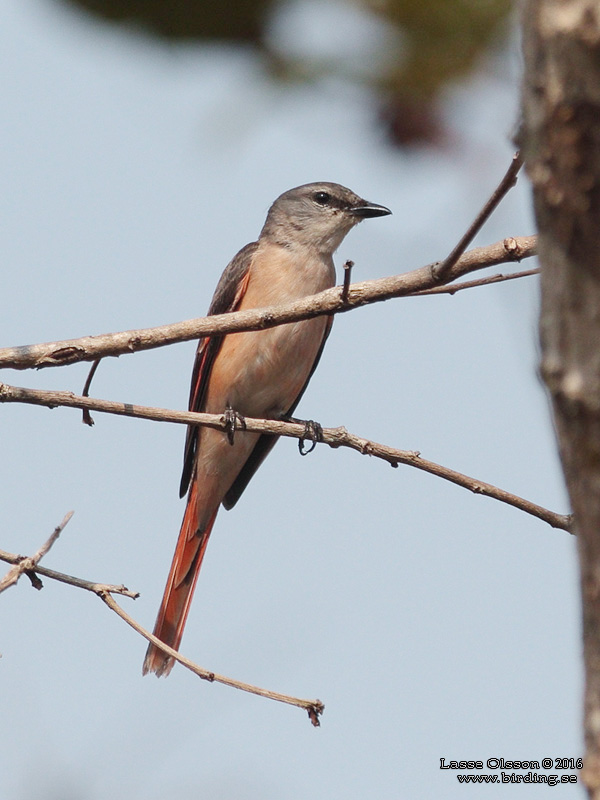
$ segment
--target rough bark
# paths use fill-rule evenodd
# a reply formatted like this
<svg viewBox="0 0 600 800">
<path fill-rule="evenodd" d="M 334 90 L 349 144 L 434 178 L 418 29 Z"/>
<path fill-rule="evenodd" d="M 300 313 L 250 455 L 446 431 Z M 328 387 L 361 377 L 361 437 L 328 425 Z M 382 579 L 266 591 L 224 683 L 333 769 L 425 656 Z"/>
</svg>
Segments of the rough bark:
<svg viewBox="0 0 600 800">
<path fill-rule="evenodd" d="M 527 171 L 533 186 L 534 205 L 539 231 L 539 255 L 542 269 L 540 333 L 542 350 L 541 372 L 551 394 L 560 454 L 575 519 L 578 542 L 582 595 L 585 674 L 585 731 L 586 753 L 582 775 L 590 797 L 600 800 L 600 4 L 595 0 L 525 0 L 523 7 L 523 40 L 525 60 L 522 143 Z"/>
</svg>

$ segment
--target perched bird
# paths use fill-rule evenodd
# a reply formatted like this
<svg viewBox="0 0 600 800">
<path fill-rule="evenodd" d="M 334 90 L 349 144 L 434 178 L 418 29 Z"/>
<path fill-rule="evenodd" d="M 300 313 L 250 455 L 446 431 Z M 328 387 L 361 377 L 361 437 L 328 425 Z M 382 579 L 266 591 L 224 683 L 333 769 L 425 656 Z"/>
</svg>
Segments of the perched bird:
<svg viewBox="0 0 600 800">
<path fill-rule="evenodd" d="M 284 304 L 335 286 L 335 271 L 332 256 L 348 232 L 363 219 L 391 214 L 386 207 L 367 202 L 343 186 L 333 183 L 311 183 L 289 190 L 276 199 L 269 210 L 258 240 L 241 249 L 222 274 L 209 309 L 209 315 Z M 319 360 L 332 323 L 332 317 L 322 316 L 263 330 L 200 338 L 192 376 L 189 405 L 191 411 L 234 415 L 261 418 L 286 419 L 293 413 Z M 227 510 L 234 506 L 257 469 L 277 441 L 278 436 L 238 430 L 234 437 L 221 430 L 188 426 L 180 496 L 187 494 L 187 506 L 153 634 L 174 649 L 178 649 L 206 547 L 221 502 Z M 151 643 L 146 654 L 142 672 L 168 675 L 175 661 Z"/>
</svg>

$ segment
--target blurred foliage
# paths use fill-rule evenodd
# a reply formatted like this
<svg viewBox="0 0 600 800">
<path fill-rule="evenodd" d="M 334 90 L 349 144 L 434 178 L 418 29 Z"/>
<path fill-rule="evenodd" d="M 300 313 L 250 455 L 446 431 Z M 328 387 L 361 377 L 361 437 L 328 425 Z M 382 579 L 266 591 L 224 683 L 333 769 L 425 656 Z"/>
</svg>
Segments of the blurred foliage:
<svg viewBox="0 0 600 800">
<path fill-rule="evenodd" d="M 171 39 L 192 39 L 196 38 L 234 40 L 260 44 L 266 11 L 273 3 L 268 0 L 217 0 L 217 2 L 207 2 L 203 0 L 66 0 L 70 3 L 112 21 L 139 25 L 152 33 Z"/>
<path fill-rule="evenodd" d="M 446 84 L 467 74 L 500 31 L 512 5 L 511 0 L 345 0 L 345 2 L 375 14 L 399 31 L 399 51 L 377 74 L 369 76 L 368 81 L 382 96 L 381 116 L 393 141 L 401 145 L 441 139 L 441 133 L 436 114 L 435 98 Z M 253 44 L 271 65 L 273 72 L 281 77 L 301 74 L 314 75 L 313 64 L 308 63 L 299 71 L 292 57 L 286 65 L 286 54 L 271 52 L 268 41 L 269 24 L 275 9 L 285 4 L 285 0 L 222 0 L 215 2 L 195 0 L 59 0 L 116 23 L 139 26 L 150 33 L 170 40 L 211 39 L 235 41 Z M 324 53 L 315 69 L 322 74 L 324 63 L 335 69 Z"/>
<path fill-rule="evenodd" d="M 433 94 L 446 80 L 458 77 L 472 69 L 475 60 L 498 35 L 498 26 L 507 16 L 512 4 L 509 0 L 371 0 L 367 5 L 390 22 L 399 26 L 407 34 L 409 51 L 407 60 L 403 63 L 401 72 L 391 76 L 392 84 L 422 94 Z"/>
<path fill-rule="evenodd" d="M 408 53 L 400 68 L 393 70 L 386 76 L 382 76 L 382 82 L 390 91 L 382 109 L 382 117 L 388 128 L 392 140 L 400 144 L 423 140 L 434 141 L 442 137 L 436 113 L 435 97 L 447 82 L 461 78 L 474 68 L 478 59 L 498 36 L 500 26 L 509 14 L 512 4 L 509 0 L 370 0 L 369 7 L 406 32 Z"/>
</svg>

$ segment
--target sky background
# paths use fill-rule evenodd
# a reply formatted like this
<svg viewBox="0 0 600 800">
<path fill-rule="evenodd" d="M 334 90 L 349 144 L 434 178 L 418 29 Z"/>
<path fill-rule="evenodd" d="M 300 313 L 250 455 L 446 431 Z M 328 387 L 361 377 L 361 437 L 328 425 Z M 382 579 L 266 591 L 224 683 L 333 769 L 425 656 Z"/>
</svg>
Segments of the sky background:
<svg viewBox="0 0 600 800">
<path fill-rule="evenodd" d="M 464 797 L 467 791 L 438 759 L 534 759 L 581 756 L 581 649 L 575 545 L 572 537 L 514 509 L 419 472 L 322 446 L 300 459 L 295 440 L 281 440 L 234 509 L 217 517 L 181 651 L 208 669 L 268 688 L 325 702 L 321 728 L 313 729 L 303 711 L 202 681 L 178 666 L 167 680 L 140 676 L 146 643 L 92 595 L 49 581 L 36 593 L 24 579 L 0 601 L 0 799 L 5 800 L 97 800 L 101 797 L 263 800 Z M 389 147 L 375 120 L 376 102 L 365 88 L 338 77 L 297 85 L 273 83 L 252 51 L 217 45 L 165 45 L 130 31 L 105 26 L 44 0 L 0 0 L 2 231 L 3 255 L 0 343 L 9 346 L 168 323 L 204 315 L 221 271 L 241 246 L 257 237 L 272 199 L 290 187 L 314 180 L 336 181 L 393 210 L 394 216 L 366 222 L 346 237 L 336 262 L 354 259 L 354 281 L 404 272 L 446 256 L 500 178 L 511 159 L 521 62 L 516 36 L 499 43 L 468 81 L 448 88 L 442 102 L 448 137 L 443 148 L 403 152 Z M 444 296 L 394 300 L 339 316 L 298 415 L 423 455 L 560 512 L 568 512 L 546 396 L 537 375 L 536 278 Z M 153 626 L 183 512 L 178 492 L 184 435 L 182 427 L 95 414 L 95 428 L 85 427 L 78 411 L 6 405 L 0 407 L 2 549 L 33 553 L 70 508 L 76 513 L 44 564 L 85 579 L 124 584 L 142 594 L 121 604 L 148 628 Z M 92 396 L 169 408 L 185 409 L 195 345 L 188 343 L 102 362 L 92 387 Z M 297 5 L 272 34 L 314 44 L 317 30 L 334 49 L 356 52 L 367 66 L 380 32 L 333 3 Z M 479 245 L 534 232 L 527 183 L 523 177 L 476 241 Z M 0 380 L 17 385 L 81 391 L 89 365 L 37 372 L 3 371 Z M 477 786 L 477 798 L 504 796 L 504 788 Z M 561 798 L 583 797 L 581 786 L 560 786 Z M 546 788 L 512 786 L 508 792 L 536 796 Z"/>
</svg>

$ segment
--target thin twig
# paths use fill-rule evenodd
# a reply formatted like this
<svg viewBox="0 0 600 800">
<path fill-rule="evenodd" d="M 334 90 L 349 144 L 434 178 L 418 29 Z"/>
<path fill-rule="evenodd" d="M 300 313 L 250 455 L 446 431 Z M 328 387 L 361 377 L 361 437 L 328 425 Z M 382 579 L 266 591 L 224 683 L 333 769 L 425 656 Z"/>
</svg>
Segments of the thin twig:
<svg viewBox="0 0 600 800">
<path fill-rule="evenodd" d="M 438 286 L 441 281 L 432 274 L 433 264 L 400 275 L 353 284 L 349 288 L 347 300 L 343 303 L 338 286 L 316 295 L 276 307 L 235 312 L 156 327 L 47 343 L 0 349 L 0 368 L 26 369 L 59 366 L 156 348 L 205 336 L 251 330 L 261 330 L 294 321 L 343 312 L 365 305 L 411 294 Z M 517 261 L 536 255 L 536 236 L 505 239 L 492 245 L 474 249 L 464 254 L 445 275 L 444 282 L 451 282 L 471 272 L 504 263 Z"/>
<path fill-rule="evenodd" d="M 100 363 L 101 359 L 96 359 L 92 364 L 83 388 L 82 395 L 86 397 L 89 396 L 89 390 L 96 371 Z M 94 421 L 88 409 L 84 409 L 83 412 L 82 419 L 83 423 L 91 427 L 94 425 Z"/>
<path fill-rule="evenodd" d="M 343 264 L 344 273 L 344 277 L 341 295 L 342 303 L 347 304 L 350 287 L 351 274 L 354 263 L 352 260 L 348 260 Z"/>
<path fill-rule="evenodd" d="M 320 700 L 310 700 L 302 699 L 265 689 L 233 679 L 205 669 L 196 664 L 163 642 L 144 628 L 125 612 L 108 593 L 98 594 L 104 602 L 130 626 L 150 642 L 204 680 L 211 682 L 216 682 L 247 692 L 280 702 L 296 706 L 307 710 L 313 726 L 319 726 L 319 716 L 323 713 L 324 705 Z"/>
<path fill-rule="evenodd" d="M 402 463 L 428 472 L 472 491 L 511 505 L 548 523 L 553 527 L 571 532 L 572 522 L 570 515 L 561 515 L 492 485 L 421 458 L 419 453 L 401 450 L 377 443 L 349 433 L 344 427 L 322 428 L 322 441 L 332 447 L 347 447 L 365 455 L 376 456 L 395 467 Z M 44 406 L 52 408 L 60 406 L 94 410 L 100 412 L 163 422 L 201 425 L 225 431 L 224 415 L 177 411 L 82 397 L 69 392 L 30 389 L 0 384 L 0 402 L 16 402 Z M 245 416 L 246 430 L 252 432 L 268 433 L 300 439 L 306 438 L 306 424 L 274 420 L 254 419 Z M 242 430 L 236 435 L 244 435 Z"/>
<path fill-rule="evenodd" d="M 416 292 L 414 296 L 445 294 L 453 295 L 459 291 L 472 288 L 479 287 L 541 274 L 539 268 L 508 274 L 499 274 L 480 279 L 456 283 L 449 285 Z"/>
<path fill-rule="evenodd" d="M 115 593 L 135 599 L 139 597 L 139 593 L 130 591 L 125 587 L 93 582 L 41 567 L 35 562 L 47 552 L 74 512 L 69 512 L 61 524 L 38 552 L 31 559 L 0 550 L 0 560 L 14 565 L 0 585 L 0 591 L 16 582 L 23 572 L 40 574 L 52 579 L 92 592 L 101 598 L 106 605 L 146 639 L 154 644 L 201 678 L 213 682 L 217 682 L 237 689 L 301 708 L 307 711 L 312 724 L 316 726 L 320 725 L 319 718 L 325 708 L 322 701 L 302 699 L 268 690 L 209 671 L 196 664 L 171 648 L 145 629 L 120 607 L 111 595 Z M 14 572 L 9 583 L 6 578 Z"/>
<path fill-rule="evenodd" d="M 89 581 L 50 569 L 37 564 L 32 571 L 47 578 L 98 594 L 103 591 L 120 594 L 136 600 L 139 596 L 139 593 L 131 591 L 122 585 L 119 586 Z M 10 553 L 0 550 L 0 560 L 7 563 L 17 565 L 21 564 L 27 558 L 22 556 Z"/>
<path fill-rule="evenodd" d="M 44 544 L 38 550 L 32 557 L 21 557 L 17 556 L 14 561 L 7 561 L 13 564 L 13 566 L 0 582 L 0 594 L 10 586 L 16 584 L 22 574 L 27 574 L 31 581 L 35 589 L 41 589 L 43 585 L 41 581 L 36 574 L 40 569 L 37 564 L 47 553 L 56 541 L 73 515 L 74 511 L 69 511 Z"/>
<path fill-rule="evenodd" d="M 439 282 L 445 281 L 452 269 L 476 235 L 507 193 L 516 183 L 518 173 L 522 167 L 523 161 L 519 150 L 513 156 L 510 166 L 499 184 L 458 243 L 444 261 L 434 266 L 432 271 L 435 279 Z"/>
</svg>

